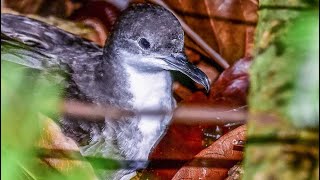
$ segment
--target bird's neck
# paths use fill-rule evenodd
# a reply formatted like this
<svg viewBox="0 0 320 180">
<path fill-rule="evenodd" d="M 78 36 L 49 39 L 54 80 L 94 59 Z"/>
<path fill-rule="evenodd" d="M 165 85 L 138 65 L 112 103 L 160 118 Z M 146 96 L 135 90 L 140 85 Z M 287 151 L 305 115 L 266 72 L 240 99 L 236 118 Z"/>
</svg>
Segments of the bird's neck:
<svg viewBox="0 0 320 180">
<path fill-rule="evenodd" d="M 109 48 L 110 52 L 104 52 L 110 56 L 105 59 L 109 61 L 104 65 L 113 67 L 114 72 L 108 74 L 113 74 L 113 76 L 117 76 L 118 79 L 122 79 L 121 81 L 117 80 L 114 86 L 121 87 L 121 91 L 124 91 L 128 94 L 130 94 L 130 106 L 134 109 L 154 109 L 159 108 L 163 104 L 162 99 L 173 101 L 172 88 L 172 78 L 170 72 L 165 70 L 149 70 L 147 71 L 142 68 L 138 66 L 127 62 L 132 62 L 137 61 L 133 55 L 132 57 L 120 52 L 113 50 L 111 54 Z M 111 69 L 109 68 L 102 68 L 105 69 Z"/>
<path fill-rule="evenodd" d="M 163 70 L 150 72 L 141 70 L 135 66 L 127 64 L 123 65 L 127 77 L 126 78 L 128 86 L 128 90 L 132 96 L 131 104 L 134 109 L 139 111 L 148 110 L 163 112 L 167 114 L 150 115 L 144 114 L 139 114 L 132 119 L 131 120 L 132 124 L 125 124 L 127 133 L 123 133 L 123 137 L 118 137 L 118 144 L 122 147 L 132 147 L 129 149 L 127 148 L 123 150 L 127 159 L 136 160 L 147 160 L 151 150 L 163 135 L 172 117 L 172 112 L 175 107 L 175 101 L 172 92 L 172 78 L 170 72 Z M 135 138 L 133 138 L 131 132 L 135 132 Z M 131 142 L 127 140 L 131 138 Z"/>
</svg>

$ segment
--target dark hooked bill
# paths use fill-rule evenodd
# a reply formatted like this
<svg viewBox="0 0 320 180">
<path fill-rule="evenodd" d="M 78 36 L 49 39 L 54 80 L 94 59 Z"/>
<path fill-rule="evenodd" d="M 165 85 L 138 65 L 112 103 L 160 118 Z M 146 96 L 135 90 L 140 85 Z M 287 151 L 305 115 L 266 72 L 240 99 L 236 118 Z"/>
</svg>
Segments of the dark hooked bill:
<svg viewBox="0 0 320 180">
<path fill-rule="evenodd" d="M 204 86 L 207 92 L 209 92 L 210 88 L 210 85 L 209 80 L 205 73 L 198 68 L 194 65 L 189 62 L 188 61 L 185 54 L 183 53 L 175 53 L 170 56 L 162 58 L 165 61 L 175 70 L 179 71 L 186 75 L 193 80 L 198 83 Z"/>
</svg>

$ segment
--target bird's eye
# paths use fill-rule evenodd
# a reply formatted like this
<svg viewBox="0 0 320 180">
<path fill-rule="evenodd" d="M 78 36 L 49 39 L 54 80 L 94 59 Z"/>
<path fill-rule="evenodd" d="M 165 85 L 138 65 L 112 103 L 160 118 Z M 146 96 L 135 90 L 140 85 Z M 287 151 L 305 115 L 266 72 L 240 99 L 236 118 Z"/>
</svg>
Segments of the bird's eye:
<svg viewBox="0 0 320 180">
<path fill-rule="evenodd" d="M 148 40 L 144 38 L 141 38 L 139 41 L 139 46 L 143 48 L 144 49 L 149 49 L 150 48 L 150 44 Z"/>
</svg>

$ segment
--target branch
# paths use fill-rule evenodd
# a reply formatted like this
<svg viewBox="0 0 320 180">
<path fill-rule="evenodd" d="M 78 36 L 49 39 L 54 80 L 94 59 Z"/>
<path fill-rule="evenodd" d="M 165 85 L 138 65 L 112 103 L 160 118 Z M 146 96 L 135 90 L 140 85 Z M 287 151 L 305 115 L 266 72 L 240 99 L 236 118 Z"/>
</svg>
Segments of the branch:
<svg viewBox="0 0 320 180">
<path fill-rule="evenodd" d="M 202 105 L 181 105 L 173 112 L 173 118 L 175 123 L 188 124 L 190 125 L 202 123 L 209 124 L 223 125 L 231 123 L 242 124 L 246 123 L 247 115 L 246 106 L 242 106 L 237 108 L 219 107 L 206 106 Z M 148 110 L 150 109 L 138 110 L 132 110 L 122 109 L 111 106 L 101 106 L 90 104 L 85 104 L 80 102 L 74 101 L 65 101 L 61 107 L 60 112 L 73 116 L 81 117 L 85 117 L 90 120 L 95 121 L 105 120 L 105 117 L 110 117 L 107 119 L 112 119 L 116 120 L 122 117 L 135 115 L 139 114 L 150 115 L 158 115 L 171 114 L 172 112 L 165 111 L 160 109 L 156 109 Z"/>
</svg>

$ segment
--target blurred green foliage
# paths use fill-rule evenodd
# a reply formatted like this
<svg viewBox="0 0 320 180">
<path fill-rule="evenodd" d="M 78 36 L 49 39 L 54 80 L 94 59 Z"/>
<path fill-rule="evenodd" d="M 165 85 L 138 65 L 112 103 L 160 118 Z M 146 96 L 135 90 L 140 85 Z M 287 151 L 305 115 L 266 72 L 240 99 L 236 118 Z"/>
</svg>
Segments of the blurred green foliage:
<svg viewBox="0 0 320 180">
<path fill-rule="evenodd" d="M 282 0 L 280 1 L 268 0 L 261 3 L 265 3 L 265 9 L 259 11 L 259 19 L 256 34 L 256 48 L 257 53 L 253 63 L 250 69 L 250 90 L 248 99 L 249 103 L 249 117 L 247 127 L 247 141 L 245 150 L 244 171 L 243 180 L 258 179 L 319 179 L 319 140 L 318 136 L 319 132 L 319 42 L 319 9 L 311 3 L 315 1 L 309 1 L 311 4 L 304 0 L 296 0 L 292 1 Z"/>
<path fill-rule="evenodd" d="M 43 164 L 38 157 L 37 148 L 36 146 L 40 136 L 40 133 L 43 128 L 43 122 L 40 117 L 40 113 L 49 114 L 57 114 L 59 98 L 61 93 L 60 89 L 58 86 L 50 84 L 48 79 L 44 79 L 40 72 L 35 72 L 27 68 L 7 62 L 1 61 L 1 172 L 1 179 L 5 180 L 34 179 L 75 179 L 79 180 L 84 179 L 90 179 L 86 173 L 77 169 L 69 173 L 68 176 L 62 174 L 53 168 L 50 167 Z"/>
<path fill-rule="evenodd" d="M 319 123 L 319 35 L 319 16 L 317 10 L 300 11 L 298 16 L 296 11 L 291 15 L 297 17 L 290 20 L 286 20 L 291 16 L 284 17 L 278 15 L 278 19 L 274 19 L 273 15 L 278 13 L 271 9 L 272 13 L 266 10 L 263 17 L 266 20 L 260 23 L 267 24 L 278 24 L 276 29 L 270 29 L 270 38 L 274 38 L 267 48 L 261 50 L 255 59 L 250 71 L 250 84 L 251 82 L 249 103 L 251 107 L 251 111 L 270 112 L 280 114 L 284 118 L 288 119 L 296 128 L 317 128 Z M 261 34 L 266 33 L 263 26 L 259 24 L 258 31 L 260 33 L 258 37 L 262 38 Z M 265 14 L 271 14 L 271 17 Z"/>
<path fill-rule="evenodd" d="M 287 43 L 293 50 L 291 59 L 297 58 L 299 61 L 296 66 L 297 70 L 295 76 L 294 86 L 292 94 L 292 98 L 290 98 L 289 105 L 287 111 L 292 121 L 295 126 L 300 127 L 318 128 L 319 124 L 319 16 L 318 11 L 309 11 L 305 12 L 295 20 L 290 28 L 291 29 L 287 36 Z"/>
</svg>

